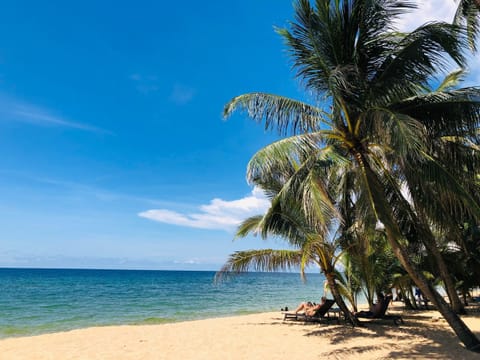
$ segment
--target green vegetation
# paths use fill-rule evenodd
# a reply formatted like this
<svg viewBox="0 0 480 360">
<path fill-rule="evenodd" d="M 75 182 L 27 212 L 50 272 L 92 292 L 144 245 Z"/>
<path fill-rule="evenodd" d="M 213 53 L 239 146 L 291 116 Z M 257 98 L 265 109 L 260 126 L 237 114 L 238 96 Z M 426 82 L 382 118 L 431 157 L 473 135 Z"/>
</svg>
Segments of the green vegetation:
<svg viewBox="0 0 480 360">
<path fill-rule="evenodd" d="M 480 195 L 477 169 L 480 159 L 478 128 L 480 120 L 480 89 L 476 87 L 460 88 L 463 71 L 444 72 L 454 63 L 463 70 L 466 66 L 465 53 L 474 47 L 474 39 L 478 32 L 478 7 L 475 1 L 460 1 L 455 24 L 436 22 L 426 24 L 409 33 L 401 33 L 392 28 L 395 18 L 414 7 L 413 2 L 388 0 L 316 0 L 314 7 L 309 0 L 296 0 L 295 19 L 288 28 L 276 30 L 284 38 L 298 78 L 314 101 L 310 104 L 267 93 L 250 93 L 233 98 L 225 107 L 224 117 L 239 109 L 269 130 L 276 130 L 284 137 L 257 152 L 248 164 L 247 179 L 264 190 L 271 197 L 271 206 L 266 214 L 246 220 L 238 229 L 238 237 L 257 232 L 264 238 L 271 235 L 283 237 L 295 250 L 253 250 L 233 254 L 218 275 L 254 269 L 269 271 L 299 266 L 302 272 L 308 264 L 316 263 L 326 277 L 332 292 L 340 307 L 345 309 L 342 294 L 355 306 L 356 293 L 363 290 L 370 303 L 375 294 L 395 284 L 407 294 L 413 282 L 441 313 L 467 348 L 480 351 L 480 342 L 457 314 L 465 311 L 456 291 L 474 285 L 479 258 L 478 238 L 467 235 L 465 229 L 476 229 L 480 215 Z M 451 301 L 446 302 L 434 286 L 441 281 Z M 442 75 L 444 79 L 437 88 L 432 87 Z M 338 270 L 339 260 L 343 261 L 343 275 Z M 452 261 L 461 266 L 453 272 Z M 455 251 L 450 244 L 458 244 Z"/>
</svg>

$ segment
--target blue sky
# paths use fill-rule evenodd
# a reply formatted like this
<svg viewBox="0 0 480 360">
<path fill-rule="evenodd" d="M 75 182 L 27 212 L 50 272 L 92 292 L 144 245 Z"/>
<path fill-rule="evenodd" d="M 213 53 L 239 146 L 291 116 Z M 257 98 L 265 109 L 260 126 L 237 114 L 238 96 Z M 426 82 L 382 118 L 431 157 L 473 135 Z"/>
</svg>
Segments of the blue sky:
<svg viewBox="0 0 480 360">
<path fill-rule="evenodd" d="M 282 247 L 282 241 L 250 238 L 232 242 L 235 225 L 243 218 L 263 211 L 268 204 L 261 194 L 245 182 L 246 163 L 254 153 L 276 137 L 239 113 L 227 121 L 221 119 L 222 106 L 233 96 L 252 91 L 264 91 L 298 98 L 302 96 L 300 86 L 295 82 L 282 41 L 272 27 L 284 27 L 293 14 L 290 0 L 195 1 L 169 2 L 139 0 L 134 2 L 86 1 L 81 2 L 8 0 L 3 2 L 0 17 L 0 218 L 0 266 L 177 269 L 218 269 L 232 251 L 263 246 Z M 426 20 L 451 16 L 455 3 L 449 0 L 433 0 L 416 14 L 403 20 L 402 28 Z M 480 80 L 477 74 L 470 74 L 470 82 Z"/>
</svg>

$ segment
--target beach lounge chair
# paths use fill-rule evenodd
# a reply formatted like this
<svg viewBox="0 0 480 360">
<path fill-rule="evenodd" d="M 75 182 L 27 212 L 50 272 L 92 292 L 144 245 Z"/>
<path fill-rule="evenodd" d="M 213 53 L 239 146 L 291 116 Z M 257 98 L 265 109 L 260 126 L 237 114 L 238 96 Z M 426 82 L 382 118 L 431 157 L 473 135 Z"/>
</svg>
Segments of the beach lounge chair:
<svg viewBox="0 0 480 360">
<path fill-rule="evenodd" d="M 385 320 L 392 320 L 394 324 L 395 325 L 399 325 L 399 322 L 403 324 L 404 322 L 401 316 L 399 315 L 392 315 L 386 314 L 389 305 L 392 300 L 392 295 L 387 295 L 382 301 L 382 306 L 378 309 L 380 310 L 369 313 L 363 313 L 361 312 L 354 315 L 358 318 L 372 319 Z"/>
<path fill-rule="evenodd" d="M 337 318 L 330 317 L 328 314 L 329 311 L 335 302 L 335 300 L 327 299 L 315 312 L 313 315 L 307 315 L 303 313 L 284 313 L 284 320 L 289 320 L 309 322 L 316 322 L 324 320 L 330 321 L 329 320 L 333 319 L 337 320 Z"/>
</svg>

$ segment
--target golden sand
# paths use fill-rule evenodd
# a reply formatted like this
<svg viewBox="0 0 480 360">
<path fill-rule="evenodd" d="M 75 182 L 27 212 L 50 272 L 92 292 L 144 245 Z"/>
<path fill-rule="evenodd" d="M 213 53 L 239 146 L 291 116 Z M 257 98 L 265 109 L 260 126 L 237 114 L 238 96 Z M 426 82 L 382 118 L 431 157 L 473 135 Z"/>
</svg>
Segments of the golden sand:
<svg viewBox="0 0 480 360">
<path fill-rule="evenodd" d="M 283 322 L 283 315 L 279 312 L 156 325 L 97 327 L 29 337 L 0 340 L 0 359 L 39 359 L 206 359 L 287 359 L 291 360 L 330 359 L 454 359 L 480 359 L 480 354 L 475 354 L 464 349 L 444 320 L 434 311 L 404 313 L 405 324 L 398 326 L 386 321 L 367 324 L 364 328 L 335 324 L 307 324 L 296 322 Z M 463 318 L 476 335 L 480 337 L 480 312 Z"/>
</svg>

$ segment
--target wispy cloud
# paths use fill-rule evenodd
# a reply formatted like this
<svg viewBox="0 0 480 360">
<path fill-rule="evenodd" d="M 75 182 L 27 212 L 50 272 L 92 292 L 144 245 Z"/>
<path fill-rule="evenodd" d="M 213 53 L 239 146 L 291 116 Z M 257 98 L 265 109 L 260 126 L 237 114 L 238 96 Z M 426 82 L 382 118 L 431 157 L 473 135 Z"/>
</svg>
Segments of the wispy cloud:
<svg viewBox="0 0 480 360">
<path fill-rule="evenodd" d="M 137 91 L 141 93 L 146 95 L 162 91 L 167 91 L 166 85 L 160 83 L 158 76 L 154 75 L 146 75 L 138 73 L 134 73 L 129 76 L 129 78 L 134 84 Z M 177 105 L 184 105 L 190 102 L 194 97 L 196 93 L 196 90 L 190 86 L 183 84 L 179 83 L 175 83 L 172 87 L 168 96 L 168 100 Z"/>
<path fill-rule="evenodd" d="M 76 122 L 70 121 L 51 115 L 47 113 L 43 110 L 30 108 L 20 108 L 22 109 L 12 111 L 12 115 L 15 115 L 17 120 L 43 126 L 55 126 L 66 127 L 85 131 L 101 133 L 110 133 L 109 131 L 93 126 L 87 124 Z"/>
<path fill-rule="evenodd" d="M 195 90 L 191 87 L 181 84 L 175 84 L 172 91 L 169 100 L 178 105 L 184 105 L 190 102 L 193 98 L 195 94 Z"/>
<path fill-rule="evenodd" d="M 251 194 L 243 198 L 230 201 L 219 199 L 212 199 L 209 204 L 200 206 L 198 212 L 186 214 L 166 209 L 152 209 L 137 214 L 141 217 L 156 221 L 180 226 L 204 229 L 214 229 L 231 230 L 241 223 L 247 217 L 264 213 L 270 205 L 270 202 L 259 188 L 254 188 Z"/>
<path fill-rule="evenodd" d="M 0 176 L 16 184 L 20 189 L 29 188 L 41 186 L 48 187 L 54 189 L 54 193 L 57 198 L 65 198 L 69 199 L 74 198 L 88 199 L 93 202 L 98 201 L 105 203 L 134 203 L 141 207 L 150 206 L 163 207 L 176 206 L 180 205 L 171 201 L 167 201 L 126 193 L 118 192 L 114 192 L 107 188 L 98 186 L 94 184 L 89 184 L 35 174 L 22 171 L 4 169 L 0 169 Z M 48 196 L 47 192 L 43 192 L 44 196 Z M 185 207 L 189 204 L 183 204 Z"/>
<path fill-rule="evenodd" d="M 36 105 L 27 103 L 4 95 L 0 95 L 0 113 L 3 119 L 19 122 L 27 123 L 39 126 L 52 127 L 62 127 L 97 133 L 112 134 L 110 131 L 103 129 L 84 123 L 71 121 L 55 114 L 51 111 Z"/>
<path fill-rule="evenodd" d="M 144 75 L 136 73 L 129 76 L 130 80 L 134 82 L 136 90 L 143 94 L 147 94 L 159 92 L 160 88 L 158 78 L 156 75 Z"/>
</svg>

